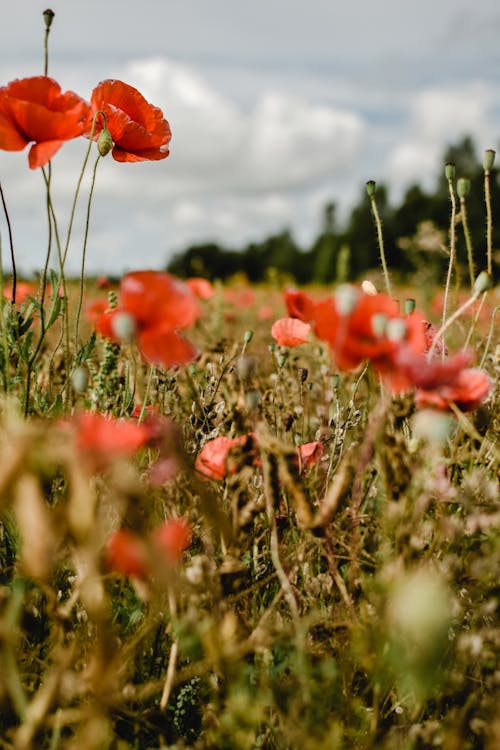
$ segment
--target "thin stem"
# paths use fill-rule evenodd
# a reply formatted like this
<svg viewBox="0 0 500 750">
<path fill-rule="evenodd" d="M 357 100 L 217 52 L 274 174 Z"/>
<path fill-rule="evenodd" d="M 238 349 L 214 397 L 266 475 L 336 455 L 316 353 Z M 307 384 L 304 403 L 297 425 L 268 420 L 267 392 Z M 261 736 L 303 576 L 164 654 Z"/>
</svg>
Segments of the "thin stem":
<svg viewBox="0 0 500 750">
<path fill-rule="evenodd" d="M 1 182 L 0 183 L 0 196 L 6 221 L 9 239 L 12 269 L 12 297 L 11 295 L 12 304 L 15 305 L 16 299 L 17 273 L 15 258 L 12 229 L 9 215 Z"/>
<path fill-rule="evenodd" d="M 386 291 L 389 296 L 392 296 L 392 290 L 389 275 L 385 254 L 384 240 L 383 239 L 382 225 L 376 202 L 374 195 L 370 195 L 370 201 L 371 207 L 374 218 L 377 231 L 377 235 L 380 254 L 383 271 L 384 275 Z"/>
<path fill-rule="evenodd" d="M 494 308 L 492 315 L 490 328 L 484 351 L 481 360 L 479 367 L 483 367 L 492 341 L 493 335 L 495 331 L 495 320 L 497 312 L 500 310 L 500 304 Z"/>
<path fill-rule="evenodd" d="M 81 269 L 80 274 L 80 284 L 78 305 L 77 309 L 75 327 L 75 352 L 77 349 L 78 335 L 84 292 L 84 280 L 87 244 L 90 224 L 90 220 L 91 206 L 94 190 L 96 178 L 96 170 L 101 157 L 99 154 L 93 167 L 92 180 L 89 195 L 85 223 L 85 230 L 83 243 Z M 83 166 L 81 176 L 82 178 L 89 152 L 88 150 Z M 68 245 L 67 243 L 63 260 L 65 262 Z M 81 181 L 80 177 L 77 190 L 79 189 Z M 69 242 L 69 233 L 68 235 L 68 244 Z M 75 197 L 75 205 L 76 203 L 76 195 Z"/>
<path fill-rule="evenodd" d="M 147 382 L 142 404 L 140 413 L 138 421 L 139 423 L 143 421 L 146 412 L 148 400 L 154 374 L 156 370 L 155 365 L 150 365 Z"/>
<path fill-rule="evenodd" d="M 492 216 L 491 200 L 490 181 L 490 170 L 485 168 L 484 175 L 484 192 L 486 208 L 486 229 L 487 251 L 487 270 L 490 275 L 492 274 L 492 229 L 493 225 Z"/>
<path fill-rule="evenodd" d="M 92 147 L 97 117 L 101 115 L 104 119 L 104 125 L 106 125 L 106 115 L 99 109 L 94 115 L 89 136 L 89 144 L 86 151 L 75 191 L 71 210 L 67 236 L 64 249 L 62 262 L 64 267 L 67 258 L 72 230 L 76 209 L 77 202 L 83 178 L 86 168 Z M 87 220 L 85 242 L 88 234 L 88 222 L 90 211 L 90 200 L 94 185 L 97 161 L 94 170 L 93 181 L 87 211 Z"/>
<path fill-rule="evenodd" d="M 427 354 L 428 360 L 432 359 L 433 354 L 440 339 L 442 339 L 444 345 L 444 338 L 443 334 L 478 298 L 479 294 L 475 292 L 470 298 L 447 319 L 443 323 L 433 338 L 432 343 Z"/>
<path fill-rule="evenodd" d="M 460 198 L 460 211 L 462 219 L 462 223 L 467 251 L 469 273 L 471 289 L 473 288 L 475 280 L 475 276 L 473 256 L 472 238 L 471 237 L 469 225 L 465 198 Z"/>
<path fill-rule="evenodd" d="M 441 331 L 444 331 L 446 327 L 446 317 L 447 313 L 448 299 L 452 273 L 455 260 L 455 252 L 456 240 L 455 233 L 456 211 L 456 199 L 452 179 L 448 178 L 448 185 L 451 204 L 450 230 L 449 234 L 450 246 L 450 254 L 443 304 L 443 311 Z M 444 360 L 445 357 L 445 343 L 443 338 L 442 356 Z M 434 340 L 435 342 L 437 339 L 437 335 Z"/>
</svg>

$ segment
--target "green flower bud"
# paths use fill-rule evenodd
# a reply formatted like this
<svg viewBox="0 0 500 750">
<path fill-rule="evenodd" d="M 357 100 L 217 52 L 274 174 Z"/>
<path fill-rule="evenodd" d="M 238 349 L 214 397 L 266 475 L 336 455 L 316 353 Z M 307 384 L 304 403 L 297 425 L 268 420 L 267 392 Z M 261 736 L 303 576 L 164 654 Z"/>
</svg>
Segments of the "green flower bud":
<svg viewBox="0 0 500 750">
<path fill-rule="evenodd" d="M 110 131 L 105 126 L 102 130 L 98 138 L 97 142 L 97 146 L 100 156 L 106 156 L 113 147 L 113 140 Z"/>
<path fill-rule="evenodd" d="M 372 198 L 375 196 L 376 190 L 376 183 L 374 180 L 370 180 L 366 182 L 366 190 L 369 197 Z"/>
<path fill-rule="evenodd" d="M 47 29 L 50 29 L 55 14 L 50 8 L 45 10 L 42 14 L 44 18 L 45 24 Z"/>
<path fill-rule="evenodd" d="M 491 275 L 486 271 L 482 271 L 477 277 L 474 284 L 474 294 L 479 295 L 487 291 L 492 288 L 493 284 L 493 280 Z"/>
<path fill-rule="evenodd" d="M 454 179 L 455 177 L 455 164 L 451 162 L 448 162 L 445 166 L 445 175 L 447 180 L 449 181 Z"/>
<path fill-rule="evenodd" d="M 465 199 L 468 195 L 470 191 L 471 183 L 470 179 L 465 177 L 460 177 L 457 182 L 457 193 L 460 200 Z"/>
<path fill-rule="evenodd" d="M 416 308 L 416 303 L 415 299 L 411 298 L 409 298 L 405 300 L 404 307 L 405 314 L 410 314 L 414 312 Z"/>
<path fill-rule="evenodd" d="M 496 151 L 489 149 L 485 151 L 483 159 L 483 167 L 486 172 L 489 172 L 493 166 L 495 159 Z"/>
<path fill-rule="evenodd" d="M 249 344 L 250 343 L 252 339 L 254 334 L 252 330 L 248 330 L 246 331 L 245 331 L 243 339 L 245 344 Z"/>
<path fill-rule="evenodd" d="M 382 337 L 386 333 L 387 323 L 387 316 L 383 313 L 374 313 L 371 318 L 371 327 L 374 335 L 378 337 Z"/>
<path fill-rule="evenodd" d="M 334 296 L 335 304 L 338 311 L 341 315 L 349 315 L 355 308 L 358 298 L 358 291 L 355 287 L 348 284 L 343 284 L 335 291 Z"/>
<path fill-rule="evenodd" d="M 281 369 L 285 364 L 286 362 L 288 357 L 287 353 L 280 353 L 278 357 L 278 365 Z"/>
<path fill-rule="evenodd" d="M 114 315 L 111 325 L 112 330 L 115 336 L 122 342 L 129 342 L 133 340 L 137 331 L 137 325 L 133 316 L 125 312 L 121 312 Z"/>
<path fill-rule="evenodd" d="M 73 372 L 71 376 L 71 381 L 73 389 L 77 393 L 83 393 L 87 389 L 88 383 L 88 372 L 85 367 L 79 366 Z"/>
</svg>

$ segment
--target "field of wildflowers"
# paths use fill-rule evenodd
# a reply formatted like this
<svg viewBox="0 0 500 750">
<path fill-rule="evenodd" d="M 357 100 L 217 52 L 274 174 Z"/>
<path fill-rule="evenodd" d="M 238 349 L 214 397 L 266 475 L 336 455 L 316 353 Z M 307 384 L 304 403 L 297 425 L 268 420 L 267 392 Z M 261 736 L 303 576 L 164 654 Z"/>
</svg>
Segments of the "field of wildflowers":
<svg viewBox="0 0 500 750">
<path fill-rule="evenodd" d="M 65 265 L 82 178 L 92 153 L 98 162 L 109 154 L 119 163 L 166 158 L 171 130 L 162 112 L 128 84 L 113 79 L 98 83 L 87 102 L 47 76 L 47 46 L 53 14 L 46 10 L 45 74 L 10 82 L 0 88 L 0 150 L 28 151 L 29 168 L 41 170 L 47 198 L 47 260 L 36 283 L 18 280 L 6 196 L 1 192 L 11 266 L 9 277 L 0 276 L 0 748 L 14 750 L 303 749 L 495 749 L 500 746 L 499 509 L 499 344 L 494 330 L 499 298 L 493 284 L 492 208 L 488 186 L 495 153 L 488 149 L 484 158 L 486 249 L 481 253 L 468 246 L 468 287 L 457 288 L 455 251 L 459 197 L 463 217 L 467 186 L 445 165 L 450 188 L 449 269 L 435 309 L 420 309 L 417 290 L 396 289 L 386 262 L 374 182 L 367 183 L 382 262 L 381 291 L 370 281 L 323 290 L 249 286 L 240 281 L 226 287 L 200 278 L 180 280 L 164 272 L 137 269 L 116 284 L 85 279 L 85 258 L 94 183 L 90 187 L 80 280 L 66 278 Z M 51 160 L 68 139 L 81 137 L 86 153 L 65 238 L 51 199 Z"/>
</svg>

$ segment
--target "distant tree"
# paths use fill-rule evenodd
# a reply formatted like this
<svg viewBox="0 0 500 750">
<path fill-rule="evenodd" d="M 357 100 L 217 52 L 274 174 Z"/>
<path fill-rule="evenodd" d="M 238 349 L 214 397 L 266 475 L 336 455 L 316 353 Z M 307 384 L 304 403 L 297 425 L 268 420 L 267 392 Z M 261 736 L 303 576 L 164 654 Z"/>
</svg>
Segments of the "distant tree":
<svg viewBox="0 0 500 750">
<path fill-rule="evenodd" d="M 336 231 L 336 206 L 334 202 L 329 202 L 324 206 L 321 231 L 310 250 L 312 270 L 312 278 L 315 282 L 322 283 L 330 282 L 336 278 L 337 260 L 340 244 L 340 239 Z"/>
</svg>

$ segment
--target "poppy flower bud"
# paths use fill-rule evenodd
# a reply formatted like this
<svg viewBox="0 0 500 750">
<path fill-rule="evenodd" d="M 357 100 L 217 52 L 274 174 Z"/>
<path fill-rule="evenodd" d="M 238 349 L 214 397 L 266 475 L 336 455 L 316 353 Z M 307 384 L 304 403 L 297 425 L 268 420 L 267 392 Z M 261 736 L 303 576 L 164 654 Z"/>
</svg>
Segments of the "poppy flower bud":
<svg viewBox="0 0 500 750">
<path fill-rule="evenodd" d="M 76 368 L 73 372 L 71 376 L 71 381 L 73 388 L 76 393 L 84 393 L 87 388 L 88 382 L 88 372 L 86 368 L 80 366 Z"/>
<path fill-rule="evenodd" d="M 252 330 L 247 330 L 244 335 L 243 339 L 245 344 L 249 344 L 251 341 L 254 335 Z"/>
<path fill-rule="evenodd" d="M 491 275 L 486 271 L 482 271 L 478 276 L 475 281 L 474 286 L 474 294 L 479 295 L 488 290 L 492 288 L 493 282 Z"/>
<path fill-rule="evenodd" d="M 457 184 L 457 195 L 461 200 L 466 198 L 470 191 L 471 183 L 469 178 L 462 177 L 458 179 Z"/>
<path fill-rule="evenodd" d="M 376 183 L 374 180 L 370 180 L 366 182 L 366 190 L 369 197 L 371 198 L 375 196 L 376 188 Z"/>
<path fill-rule="evenodd" d="M 342 285 L 336 290 L 334 295 L 336 307 L 339 313 L 346 316 L 349 315 L 353 311 L 358 299 L 358 293 L 355 287 L 347 284 Z"/>
<path fill-rule="evenodd" d="M 42 14 L 44 18 L 45 24 L 47 29 L 50 29 L 55 14 L 50 8 L 45 10 Z"/>
<path fill-rule="evenodd" d="M 493 149 L 489 149 L 485 151 L 483 159 L 483 165 L 485 172 L 489 172 L 493 166 L 495 158 L 496 153 Z"/>
<path fill-rule="evenodd" d="M 374 335 L 378 337 L 382 337 L 386 333 L 387 325 L 387 316 L 382 313 L 377 313 L 371 316 L 371 327 Z"/>
<path fill-rule="evenodd" d="M 398 318 L 394 318 L 389 320 L 386 327 L 386 335 L 389 340 L 398 342 L 404 340 L 406 336 L 407 332 L 407 325 L 404 319 Z"/>
<path fill-rule="evenodd" d="M 416 303 L 415 299 L 411 298 L 409 298 L 405 300 L 404 309 L 406 315 L 410 314 L 414 312 L 416 308 Z"/>
<path fill-rule="evenodd" d="M 105 126 L 102 130 L 98 138 L 97 142 L 97 146 L 100 156 L 106 156 L 110 152 L 113 147 L 113 140 L 110 131 Z"/>
<path fill-rule="evenodd" d="M 453 180 L 455 177 L 455 170 L 456 172 L 455 164 L 451 162 L 448 162 L 445 166 L 445 176 L 448 181 Z"/>
<path fill-rule="evenodd" d="M 115 314 L 112 320 L 111 326 L 114 334 L 121 342 L 128 342 L 134 339 L 137 330 L 137 326 L 134 317 L 128 313 L 124 312 L 120 312 Z"/>
</svg>

